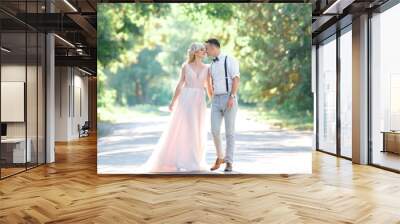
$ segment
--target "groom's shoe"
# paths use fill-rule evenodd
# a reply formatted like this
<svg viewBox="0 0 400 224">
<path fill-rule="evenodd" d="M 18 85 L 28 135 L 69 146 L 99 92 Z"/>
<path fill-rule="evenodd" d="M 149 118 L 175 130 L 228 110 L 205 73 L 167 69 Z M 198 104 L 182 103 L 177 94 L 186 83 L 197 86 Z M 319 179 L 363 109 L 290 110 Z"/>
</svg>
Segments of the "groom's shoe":
<svg viewBox="0 0 400 224">
<path fill-rule="evenodd" d="M 217 158 L 214 165 L 212 166 L 210 170 L 213 171 L 219 169 L 220 165 L 224 163 L 224 159 L 221 159 Z"/>
<path fill-rule="evenodd" d="M 228 162 L 227 161 L 226 166 L 224 170 L 226 172 L 231 172 L 232 170 L 232 163 Z"/>
</svg>

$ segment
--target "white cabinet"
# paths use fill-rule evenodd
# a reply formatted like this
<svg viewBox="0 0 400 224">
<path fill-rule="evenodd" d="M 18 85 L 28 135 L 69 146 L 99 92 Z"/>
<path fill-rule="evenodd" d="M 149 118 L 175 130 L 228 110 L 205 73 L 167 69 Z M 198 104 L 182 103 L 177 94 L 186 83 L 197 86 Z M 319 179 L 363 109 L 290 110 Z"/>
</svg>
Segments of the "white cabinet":
<svg viewBox="0 0 400 224">
<path fill-rule="evenodd" d="M 25 152 L 25 138 L 6 138 L 8 139 L 3 139 L 1 140 L 1 144 L 5 144 L 9 146 L 7 147 L 12 147 L 12 158 L 13 158 L 12 162 L 15 163 L 20 163 L 31 162 L 32 152 L 31 154 L 32 143 L 31 139 L 27 137 L 27 147 Z"/>
</svg>

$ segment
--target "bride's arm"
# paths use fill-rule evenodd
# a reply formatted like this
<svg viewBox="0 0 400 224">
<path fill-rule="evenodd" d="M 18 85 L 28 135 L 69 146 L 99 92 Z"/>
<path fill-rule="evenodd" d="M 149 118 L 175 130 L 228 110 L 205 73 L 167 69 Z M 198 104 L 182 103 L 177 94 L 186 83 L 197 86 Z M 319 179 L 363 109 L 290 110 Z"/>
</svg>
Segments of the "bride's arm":
<svg viewBox="0 0 400 224">
<path fill-rule="evenodd" d="M 182 66 L 180 74 L 180 78 L 178 83 L 175 89 L 174 95 L 171 102 L 169 106 L 169 110 L 172 111 L 174 105 L 181 91 L 181 89 L 183 86 L 185 81 L 184 70 L 184 66 Z"/>
<path fill-rule="evenodd" d="M 211 78 L 212 79 L 210 71 L 209 71 L 207 76 L 206 83 L 207 92 L 209 99 L 210 100 L 211 100 L 213 96 L 213 91 L 212 82 Z"/>
</svg>

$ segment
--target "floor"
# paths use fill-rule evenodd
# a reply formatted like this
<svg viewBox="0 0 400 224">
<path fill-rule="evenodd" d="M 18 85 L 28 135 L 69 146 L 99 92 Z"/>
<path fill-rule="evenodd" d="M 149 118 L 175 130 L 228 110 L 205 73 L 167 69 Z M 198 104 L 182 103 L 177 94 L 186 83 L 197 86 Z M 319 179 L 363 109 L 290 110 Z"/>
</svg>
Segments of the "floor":
<svg viewBox="0 0 400 224">
<path fill-rule="evenodd" d="M 389 152 L 382 152 L 378 150 L 375 150 L 373 154 L 373 163 L 378 165 L 386 167 L 397 170 L 400 170 L 400 155 L 395 153 Z"/>
<path fill-rule="evenodd" d="M 96 174 L 96 137 L 90 137 L 66 144 L 56 144 L 56 163 L 39 167 L 0 181 L 0 223 L 212 223 L 375 223 L 400 223 L 400 175 L 370 166 L 354 165 L 349 161 L 318 152 L 313 152 L 313 175 L 246 175 L 224 176 L 188 176 L 100 175 Z"/>
<path fill-rule="evenodd" d="M 37 164 L 28 163 L 26 168 L 25 165 L 26 164 L 19 164 L 18 167 L 9 167 L 9 166 L 5 168 L 1 168 L 0 172 L 1 174 L 1 178 L 5 178 L 12 175 L 25 171 L 27 169 L 31 169 L 37 166 Z"/>
<path fill-rule="evenodd" d="M 312 145 L 312 131 L 292 131 L 279 129 L 272 126 L 265 122 L 261 122 L 255 119 L 253 114 L 246 110 L 239 110 L 237 115 L 236 124 L 236 145 L 234 157 L 234 167 L 233 174 L 306 174 L 312 172 L 312 155 L 311 151 Z M 131 118 L 118 123 L 111 124 L 107 123 L 100 123 L 99 128 L 100 132 L 98 142 L 98 172 L 104 174 L 131 174 L 144 173 L 139 169 L 149 158 L 163 131 L 167 129 L 169 114 L 161 116 L 144 116 Z M 216 153 L 215 148 L 210 131 L 209 131 L 206 149 L 206 161 L 210 168 L 216 158 Z M 218 171 L 211 172 L 209 171 L 195 172 L 203 174 L 224 174 L 223 167 Z M 223 149 L 225 144 L 224 135 L 224 128 L 221 128 L 221 134 L 223 141 Z M 207 110 L 206 120 L 209 120 L 210 111 Z M 221 127 L 225 127 L 223 123 Z M 206 130 L 210 130 L 208 126 Z"/>
</svg>

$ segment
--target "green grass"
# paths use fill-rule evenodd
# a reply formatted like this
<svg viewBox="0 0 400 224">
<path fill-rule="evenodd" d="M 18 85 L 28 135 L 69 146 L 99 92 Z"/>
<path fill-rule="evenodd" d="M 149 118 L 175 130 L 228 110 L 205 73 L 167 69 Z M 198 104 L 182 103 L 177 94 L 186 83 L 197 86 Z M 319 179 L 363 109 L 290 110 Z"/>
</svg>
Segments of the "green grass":
<svg viewBox="0 0 400 224">
<path fill-rule="evenodd" d="M 161 108 L 158 106 L 146 104 L 141 105 L 137 105 L 129 107 L 125 106 L 116 106 L 108 108 L 98 108 L 98 114 L 100 122 L 105 122 L 114 123 L 123 122 L 134 117 L 146 118 L 150 118 L 155 117 L 168 115 L 170 113 L 166 111 L 165 112 L 166 108 Z"/>
<path fill-rule="evenodd" d="M 297 115 L 280 113 L 276 111 L 269 111 L 265 109 L 261 108 L 252 107 L 240 105 L 240 110 L 244 110 L 247 113 L 251 114 L 251 116 L 256 118 L 259 121 L 268 123 L 275 127 L 280 128 L 292 130 L 300 130 L 309 131 L 313 130 L 313 118 L 312 114 L 304 115 L 306 116 L 301 115 Z"/>
<path fill-rule="evenodd" d="M 251 117 L 255 119 L 260 122 L 264 122 L 270 124 L 275 127 L 280 128 L 292 130 L 304 130 L 309 131 L 313 129 L 313 119 L 312 114 L 306 115 L 307 116 L 280 113 L 276 111 L 270 111 L 260 108 L 242 105 L 240 105 L 240 109 Z M 99 120 L 106 123 L 117 123 L 129 121 L 132 121 L 132 118 L 138 118 L 142 119 L 149 118 L 153 118 L 161 116 L 166 116 L 170 114 L 165 106 L 161 107 L 153 105 L 143 104 L 145 105 L 138 105 L 129 107 L 123 106 L 117 106 L 109 108 L 98 108 Z"/>
</svg>

